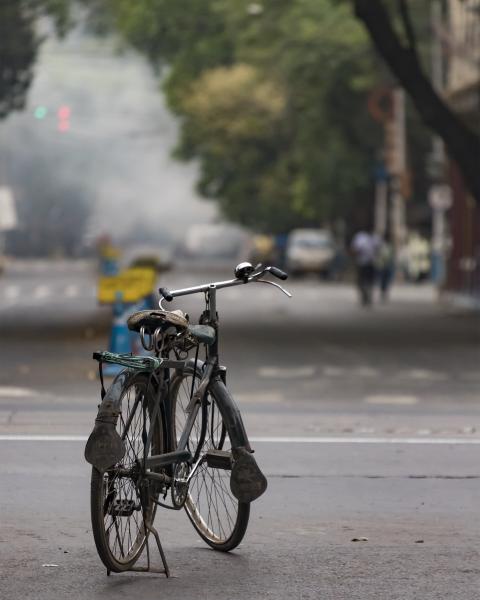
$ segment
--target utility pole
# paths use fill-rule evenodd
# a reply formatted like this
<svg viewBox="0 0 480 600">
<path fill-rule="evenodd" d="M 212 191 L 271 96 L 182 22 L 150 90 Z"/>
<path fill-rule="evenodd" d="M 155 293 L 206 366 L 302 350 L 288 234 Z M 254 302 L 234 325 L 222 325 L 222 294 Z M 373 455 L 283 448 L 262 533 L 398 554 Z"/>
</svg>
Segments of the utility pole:
<svg viewBox="0 0 480 600">
<path fill-rule="evenodd" d="M 395 88 L 392 92 L 392 116 L 386 126 L 387 148 L 387 168 L 391 177 L 391 208 L 390 223 L 394 247 L 397 256 L 406 239 L 407 232 L 406 227 L 405 192 L 402 182 L 407 178 L 406 159 L 406 132 L 405 109 L 405 91 L 400 88 Z"/>
<path fill-rule="evenodd" d="M 432 151 L 430 157 L 430 164 L 431 184 L 429 192 L 429 203 L 432 210 L 432 261 L 431 276 L 433 281 L 440 286 L 445 278 L 446 242 L 446 212 L 451 206 L 451 194 L 449 186 L 445 183 L 445 149 L 443 141 L 435 134 L 432 138 Z M 432 34 L 431 61 L 432 81 L 437 92 L 441 94 L 444 87 L 444 63 L 442 49 L 442 43 L 439 35 L 442 25 L 442 8 L 440 0 L 431 0 L 431 26 Z"/>
<path fill-rule="evenodd" d="M 406 233 L 405 199 L 408 195 L 408 174 L 406 166 L 406 134 L 405 111 L 405 92 L 400 88 L 381 87 L 374 90 L 370 95 L 368 103 L 369 112 L 376 121 L 382 124 L 384 131 L 384 142 L 382 159 L 378 163 L 375 170 L 375 206 L 374 213 L 376 233 L 383 236 L 389 228 L 391 235 L 396 254 L 405 243 Z"/>
</svg>

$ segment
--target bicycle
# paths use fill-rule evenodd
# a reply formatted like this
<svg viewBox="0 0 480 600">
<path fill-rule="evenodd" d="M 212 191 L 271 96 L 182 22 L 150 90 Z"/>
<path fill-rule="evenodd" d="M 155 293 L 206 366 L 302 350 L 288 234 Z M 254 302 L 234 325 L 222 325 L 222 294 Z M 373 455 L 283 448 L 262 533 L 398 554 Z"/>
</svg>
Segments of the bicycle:
<svg viewBox="0 0 480 600">
<path fill-rule="evenodd" d="M 128 570 L 151 571 L 148 537 L 154 535 L 164 568 L 161 572 L 170 575 L 158 533 L 153 524 L 158 506 L 177 510 L 184 509 L 199 536 L 215 550 L 227 552 L 237 547 L 244 537 L 248 523 L 251 503 L 266 491 L 267 480 L 256 463 L 239 410 L 226 386 L 226 368 L 219 363 L 218 336 L 217 290 L 252 283 L 268 283 L 292 297 L 281 285 L 262 277 L 269 273 L 284 281 L 288 275 L 276 267 L 253 266 L 249 263 L 241 263 L 236 267 L 234 279 L 171 291 L 160 287 L 159 310 L 145 310 L 132 314 L 128 320 L 129 329 L 139 332 L 142 345 L 154 355 L 148 356 L 95 352 L 93 356 L 99 363 L 102 399 L 92 432 L 85 447 L 85 459 L 92 464 L 91 489 L 91 515 L 93 535 L 98 553 L 109 574 Z M 178 297 L 204 292 L 205 308 L 197 325 L 190 325 L 188 316 L 179 310 L 166 311 L 161 303 Z M 105 391 L 102 367 L 105 361 L 125 366 Z M 148 567 L 134 567 L 146 547 Z M 205 348 L 206 360 L 199 360 L 200 346 Z"/>
</svg>

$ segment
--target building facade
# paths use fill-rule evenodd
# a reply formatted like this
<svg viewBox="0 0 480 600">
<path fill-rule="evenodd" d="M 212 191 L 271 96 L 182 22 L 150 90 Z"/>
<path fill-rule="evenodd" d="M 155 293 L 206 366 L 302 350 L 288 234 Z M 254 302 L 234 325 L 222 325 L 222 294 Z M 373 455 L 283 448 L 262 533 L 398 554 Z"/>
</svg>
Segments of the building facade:
<svg viewBox="0 0 480 600">
<path fill-rule="evenodd" d="M 442 40 L 445 52 L 448 57 L 447 68 L 446 98 L 451 106 L 473 130 L 480 134 L 480 0 L 448 0 L 448 21 Z M 452 190 L 452 206 L 449 212 L 449 219 L 451 242 L 447 266 L 446 289 L 455 299 L 480 308 L 480 206 L 468 192 L 458 167 L 452 163 L 449 167 L 449 177 Z M 480 146 L 478 161 L 480 178 Z"/>
</svg>

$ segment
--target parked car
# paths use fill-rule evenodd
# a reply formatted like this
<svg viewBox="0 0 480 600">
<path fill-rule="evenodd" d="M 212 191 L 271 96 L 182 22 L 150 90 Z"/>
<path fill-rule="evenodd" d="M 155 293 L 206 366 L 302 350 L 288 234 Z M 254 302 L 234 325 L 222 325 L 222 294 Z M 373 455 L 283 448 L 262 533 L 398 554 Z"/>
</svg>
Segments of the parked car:
<svg viewBox="0 0 480 600">
<path fill-rule="evenodd" d="M 296 229 L 289 234 L 287 242 L 285 259 L 287 271 L 294 275 L 301 275 L 311 273 L 318 274 L 324 277 L 330 277 L 336 254 L 336 246 L 333 235 L 329 230 L 323 229 Z"/>
<path fill-rule="evenodd" d="M 236 225 L 226 224 L 197 224 L 190 227 L 187 231 L 182 244 L 177 250 L 178 257 L 195 268 L 224 269 L 231 270 L 232 266 L 250 256 L 251 238 L 249 233 Z"/>
</svg>

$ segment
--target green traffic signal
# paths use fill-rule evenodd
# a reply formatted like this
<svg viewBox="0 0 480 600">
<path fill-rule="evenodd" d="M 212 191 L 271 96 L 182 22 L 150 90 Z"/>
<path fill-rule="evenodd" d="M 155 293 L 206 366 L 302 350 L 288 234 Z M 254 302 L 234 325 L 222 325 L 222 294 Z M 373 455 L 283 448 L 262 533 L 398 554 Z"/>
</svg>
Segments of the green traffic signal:
<svg viewBox="0 0 480 600">
<path fill-rule="evenodd" d="M 45 106 L 37 106 L 34 111 L 34 117 L 39 120 L 42 120 L 47 116 L 48 110 Z"/>
</svg>

